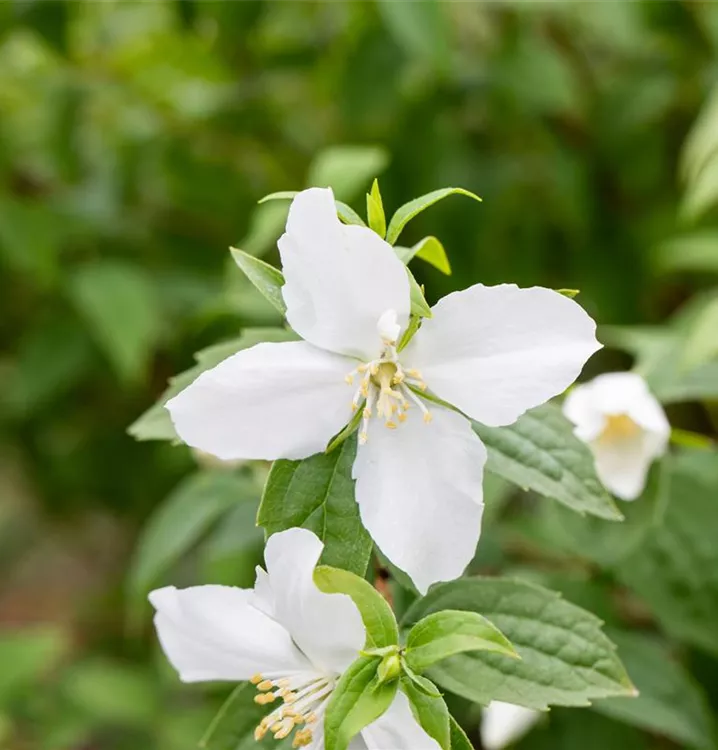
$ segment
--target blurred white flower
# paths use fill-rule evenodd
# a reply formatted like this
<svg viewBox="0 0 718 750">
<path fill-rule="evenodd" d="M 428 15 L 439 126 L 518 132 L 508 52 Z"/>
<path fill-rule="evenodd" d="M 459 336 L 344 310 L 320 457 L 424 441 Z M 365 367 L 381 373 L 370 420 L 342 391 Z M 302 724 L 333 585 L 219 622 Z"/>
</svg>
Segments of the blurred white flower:
<svg viewBox="0 0 718 750">
<path fill-rule="evenodd" d="M 661 405 L 650 392 L 646 383 L 639 375 L 627 371 L 600 375 L 590 382 L 577 386 L 568 394 L 563 407 L 564 414 L 575 426 L 574 432 L 578 438 L 587 443 L 593 454 L 598 476 L 607 489 L 623 500 L 634 500 L 643 492 L 651 463 L 666 452 L 670 434 L 670 426 Z"/>
<path fill-rule="evenodd" d="M 410 317 L 410 288 L 406 268 L 386 241 L 368 228 L 340 223 L 331 190 L 314 188 L 298 194 L 291 205 L 285 234 L 278 240 L 286 285 L 282 288 L 289 324 L 306 341 L 261 344 L 237 353 L 204 374 L 167 404 L 178 434 L 188 444 L 224 459 L 301 459 L 322 451 L 358 409 L 364 414 L 353 473 L 362 521 L 381 550 L 425 592 L 433 582 L 458 578 L 475 553 L 482 518 L 482 479 L 486 450 L 464 415 L 424 400 L 426 389 L 473 419 L 490 426 L 510 425 L 524 412 L 558 394 L 575 380 L 589 356 L 598 349 L 593 320 L 573 301 L 549 289 L 476 285 L 441 299 L 406 348 L 399 352 L 398 343 Z"/>
<path fill-rule="evenodd" d="M 501 750 L 521 738 L 540 720 L 542 713 L 537 711 L 513 704 L 496 701 L 492 701 L 483 711 L 481 725 L 481 737 L 484 750 Z"/>
<path fill-rule="evenodd" d="M 268 540 L 265 551 L 267 572 L 258 567 L 254 590 L 214 585 L 198 586 L 180 590 L 170 586 L 150 593 L 150 600 L 156 609 L 155 624 L 163 650 L 184 682 L 219 681 L 251 681 L 259 690 L 254 700 L 261 705 L 277 704 L 257 726 L 254 737 L 259 740 L 271 732 L 277 740 L 293 735 L 293 747 L 324 750 L 323 719 L 331 694 L 341 674 L 358 656 L 366 641 L 366 632 L 358 610 L 348 595 L 323 593 L 314 585 L 313 572 L 324 546 L 311 531 L 296 528 L 275 534 Z M 349 750 L 440 750 L 438 743 L 425 733 L 412 714 L 406 695 L 399 690 L 389 709 L 351 742 Z"/>
</svg>

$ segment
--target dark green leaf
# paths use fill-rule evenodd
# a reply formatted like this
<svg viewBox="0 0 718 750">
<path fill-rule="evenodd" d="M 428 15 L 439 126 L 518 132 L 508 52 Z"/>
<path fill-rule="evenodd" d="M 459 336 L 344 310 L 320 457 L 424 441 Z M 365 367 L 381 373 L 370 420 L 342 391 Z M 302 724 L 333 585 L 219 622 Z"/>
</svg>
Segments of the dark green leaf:
<svg viewBox="0 0 718 750">
<path fill-rule="evenodd" d="M 450 750 L 450 716 L 446 704 L 441 696 L 430 697 L 425 691 L 421 689 L 410 679 L 405 678 L 401 680 L 400 688 L 408 698 L 411 707 L 412 713 L 419 724 L 429 736 L 436 740 L 443 750 Z"/>
</svg>

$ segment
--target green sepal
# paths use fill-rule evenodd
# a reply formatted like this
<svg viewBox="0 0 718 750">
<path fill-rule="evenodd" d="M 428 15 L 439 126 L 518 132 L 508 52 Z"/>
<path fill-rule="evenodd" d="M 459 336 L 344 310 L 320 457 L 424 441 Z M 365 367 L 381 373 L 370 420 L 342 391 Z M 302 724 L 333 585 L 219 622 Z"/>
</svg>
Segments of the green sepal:
<svg viewBox="0 0 718 750">
<path fill-rule="evenodd" d="M 383 239 L 386 234 L 386 219 L 381 196 L 378 185 L 378 180 L 374 179 L 371 190 L 367 195 L 367 215 L 369 227 L 378 234 Z"/>
<path fill-rule="evenodd" d="M 282 272 L 263 261 L 258 259 L 239 249 L 230 246 L 230 251 L 235 262 L 255 287 L 283 316 L 286 312 L 286 305 L 281 290 L 285 282 Z"/>
<path fill-rule="evenodd" d="M 434 739 L 443 750 L 450 750 L 451 744 L 450 735 L 450 715 L 446 704 L 441 694 L 435 695 L 430 695 L 423 689 L 419 688 L 414 681 L 405 677 L 401 680 L 400 689 L 407 696 L 413 716 L 426 733 Z"/>
</svg>

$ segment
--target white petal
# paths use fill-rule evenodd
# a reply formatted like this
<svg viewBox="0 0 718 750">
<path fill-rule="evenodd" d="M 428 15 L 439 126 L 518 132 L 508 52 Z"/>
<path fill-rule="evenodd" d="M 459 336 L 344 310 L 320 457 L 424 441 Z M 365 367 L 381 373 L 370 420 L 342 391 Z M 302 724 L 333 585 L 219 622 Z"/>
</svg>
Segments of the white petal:
<svg viewBox="0 0 718 750">
<path fill-rule="evenodd" d="M 486 451 L 467 420 L 458 413 L 438 407 L 432 409 L 433 420 L 426 425 L 417 408 L 410 409 L 407 420 L 395 430 L 386 429 L 381 420 L 371 420 L 367 443 L 359 448 L 352 473 L 356 481 L 356 497 L 364 525 L 380 548 L 392 562 L 407 573 L 423 594 L 433 582 L 457 578 L 473 557 L 480 533 L 482 510 L 482 480 Z"/>
<path fill-rule="evenodd" d="M 542 713 L 524 707 L 502 702 L 492 701 L 483 711 L 481 726 L 481 732 L 482 744 L 485 750 L 500 750 L 513 743 L 527 733 L 540 719 Z"/>
<path fill-rule="evenodd" d="M 398 322 L 403 328 L 408 320 L 410 301 L 409 285 L 406 269 L 389 244 L 368 228 L 343 225 L 337 216 L 331 189 L 310 188 L 296 196 L 290 208 L 286 231 L 278 242 L 285 280 L 282 291 L 287 307 L 287 319 L 292 328 L 306 340 L 324 349 L 366 359 L 373 359 L 380 354 L 381 339 L 376 327 L 382 315 L 388 310 L 396 311 Z"/>
<path fill-rule="evenodd" d="M 223 459 L 300 459 L 324 450 L 328 442 L 346 423 L 351 416 L 352 388 L 343 379 L 355 366 L 351 360 L 318 349 L 304 342 L 262 343 L 233 355 L 199 377 L 166 405 L 178 433 L 187 444 Z"/>
<path fill-rule="evenodd" d="M 421 371 L 428 386 L 435 394 L 457 407 L 476 420 L 490 426 L 510 425 L 523 413 L 562 392 L 576 379 L 586 361 L 600 346 L 595 337 L 595 323 L 577 303 L 554 291 L 538 287 L 521 289 L 514 285 L 484 286 L 480 284 L 444 297 L 432 309 L 433 317 L 426 320 L 402 355 L 402 363 Z"/>
<path fill-rule="evenodd" d="M 270 536 L 265 549 L 265 558 L 274 601 L 275 617 L 291 632 L 293 640 L 314 664 L 329 673 L 340 673 L 357 658 L 365 644 L 366 633 L 359 611 L 349 596 L 341 594 L 325 594 L 314 585 L 313 573 L 324 546 L 315 534 L 305 529 L 294 528 Z"/>
<path fill-rule="evenodd" d="M 653 460 L 664 450 L 664 441 L 652 433 L 643 431 L 628 439 L 611 440 L 601 437 L 588 444 L 594 456 L 597 475 L 606 488 L 622 500 L 633 500 L 639 497 L 645 486 L 648 473 Z"/>
<path fill-rule="evenodd" d="M 403 692 L 399 689 L 393 702 L 385 713 L 362 731 L 361 735 L 369 750 L 440 750 L 440 746 L 436 740 L 429 736 L 416 720 L 413 714 L 408 700 Z"/>
<path fill-rule="evenodd" d="M 172 586 L 153 591 L 149 597 L 156 610 L 155 624 L 163 650 L 183 681 L 190 682 L 222 680 L 239 681 L 246 680 L 258 673 L 279 671 L 284 673 L 312 670 L 310 665 L 294 644 L 288 630 L 252 606 L 253 591 L 223 586 L 207 585 L 178 590 Z"/>
</svg>

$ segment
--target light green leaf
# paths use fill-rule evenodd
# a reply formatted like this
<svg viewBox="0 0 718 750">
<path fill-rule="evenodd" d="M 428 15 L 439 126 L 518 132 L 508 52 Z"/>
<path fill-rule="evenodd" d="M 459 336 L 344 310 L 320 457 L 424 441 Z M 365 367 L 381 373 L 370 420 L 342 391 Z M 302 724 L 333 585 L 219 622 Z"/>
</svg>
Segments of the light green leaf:
<svg viewBox="0 0 718 750">
<path fill-rule="evenodd" d="M 687 222 L 695 222 L 718 202 L 718 158 L 714 157 L 705 164 L 705 165 L 692 181 L 687 186 L 681 203 L 680 212 L 681 218 Z"/>
<path fill-rule="evenodd" d="M 434 738 L 443 750 L 450 750 L 451 746 L 450 735 L 450 715 L 445 702 L 441 696 L 432 697 L 427 695 L 426 691 L 419 688 L 411 679 L 403 678 L 400 684 L 400 688 L 408 698 L 412 713 L 417 722 L 430 737 Z"/>
<path fill-rule="evenodd" d="M 718 357 L 718 297 L 715 297 L 705 306 L 691 327 L 684 345 L 682 364 L 684 370 L 694 371 L 698 367 L 704 365 L 711 360 Z"/>
<path fill-rule="evenodd" d="M 413 626 L 407 637 L 406 661 L 411 669 L 420 672 L 437 662 L 459 653 L 477 650 L 499 653 L 516 658 L 517 654 L 511 644 L 494 625 L 476 612 L 445 610 L 428 615 Z"/>
<path fill-rule="evenodd" d="M 384 148 L 377 146 L 349 146 L 341 145 L 326 148 L 319 153 L 311 164 L 307 180 L 309 186 L 331 187 L 336 197 L 343 201 L 351 201 L 363 192 L 372 179 L 383 172 L 389 161 L 389 155 Z"/>
<path fill-rule="evenodd" d="M 448 23 L 444 14 L 445 9 L 440 0 L 425 0 L 421 2 L 396 2 L 392 0 L 380 0 L 377 5 L 383 20 L 391 34 L 412 58 L 416 58 L 430 62 L 438 69 L 442 69 L 447 64 L 450 50 L 450 40 Z"/>
<path fill-rule="evenodd" d="M 656 734 L 666 736 L 677 743 L 707 750 L 714 749 L 715 723 L 705 694 L 664 643 L 645 633 L 611 631 L 611 638 L 615 642 L 639 693 L 637 698 L 630 700 L 615 698 L 596 702 L 594 709 L 598 712 Z"/>
<path fill-rule="evenodd" d="M 239 503 L 254 499 L 258 494 L 258 487 L 249 479 L 224 469 L 211 472 L 198 472 L 182 482 L 155 511 L 144 527 L 130 569 L 128 581 L 131 593 L 135 596 L 142 596 L 156 583 L 163 573 L 203 536 L 210 527 L 224 514 Z"/>
<path fill-rule="evenodd" d="M 359 732 L 378 718 L 390 707 L 398 688 L 399 679 L 379 684 L 377 672 L 380 661 L 377 657 L 361 656 L 344 673 L 337 684 L 328 705 L 324 722 L 326 750 L 347 750 L 350 742 Z"/>
<path fill-rule="evenodd" d="M 171 378 L 169 387 L 165 390 L 159 400 L 136 420 L 128 429 L 128 433 L 138 440 L 179 440 L 168 411 L 164 406 L 169 399 L 176 395 L 189 385 L 203 372 L 215 366 L 225 359 L 241 350 L 262 342 L 279 342 L 296 340 L 296 334 L 288 330 L 279 328 L 246 329 L 238 338 L 209 347 L 195 354 L 197 365 Z"/>
<path fill-rule="evenodd" d="M 350 596 L 359 610 L 367 632 L 367 642 L 365 648 L 371 649 L 388 647 L 398 643 L 398 627 L 392 610 L 388 603 L 374 587 L 364 579 L 348 571 L 324 565 L 320 565 L 315 569 L 314 578 L 317 587 L 326 593 L 342 593 Z"/>
<path fill-rule="evenodd" d="M 293 527 L 310 528 L 325 544 L 322 563 L 363 575 L 368 565 L 372 548 L 371 539 L 362 524 L 354 497 L 354 482 L 351 478 L 351 469 L 356 451 L 356 437 L 353 436 L 329 454 L 319 454 L 300 461 L 279 460 L 274 462 L 267 481 L 258 514 L 258 524 L 265 528 L 268 535 Z"/>
<path fill-rule="evenodd" d="M 461 188 L 445 188 L 433 191 L 409 202 L 400 207 L 393 215 L 388 227 L 386 239 L 388 243 L 394 245 L 403 229 L 410 220 L 430 206 L 447 197 L 453 195 L 464 195 L 478 201 L 482 200 L 477 195 Z"/>
<path fill-rule="evenodd" d="M 364 220 L 347 204 L 339 200 L 335 200 L 335 205 L 338 217 L 346 224 L 350 224 L 362 226 L 366 226 Z M 270 194 L 261 199 L 258 204 L 264 204 L 265 202 L 277 200 L 291 200 L 297 195 L 299 191 L 283 191 Z"/>
<path fill-rule="evenodd" d="M 402 668 L 406 679 L 412 681 L 417 689 L 423 692 L 430 697 L 439 697 L 442 695 L 438 688 L 429 680 L 425 677 L 414 672 L 409 666 L 404 658 L 402 656 Z"/>
<path fill-rule="evenodd" d="M 452 716 L 449 717 L 450 725 L 450 744 L 451 750 L 474 750 L 473 746 L 464 731 Z"/>
<path fill-rule="evenodd" d="M 412 313 L 410 317 L 409 323 L 397 345 L 397 351 L 400 352 L 406 347 L 421 326 L 422 316 L 417 314 Z"/>
<path fill-rule="evenodd" d="M 573 299 L 580 294 L 580 290 L 575 289 L 562 288 L 555 290 L 560 294 L 570 299 Z"/>
<path fill-rule="evenodd" d="M 367 196 L 367 215 L 370 228 L 377 233 L 380 237 L 384 238 L 386 233 L 386 221 L 381 194 L 378 185 L 378 180 L 375 179 L 372 186 L 371 191 Z"/>
<path fill-rule="evenodd" d="M 572 426 L 563 416 L 560 409 L 552 404 L 546 404 L 526 413 L 511 426 L 495 428 L 473 423 L 474 429 L 488 449 L 487 470 L 499 475 L 525 489 L 529 489 L 554 499 L 581 514 L 588 513 L 604 519 L 616 521 L 622 519 L 622 515 L 596 476 L 593 459 L 588 447 L 574 436 Z"/>
<path fill-rule="evenodd" d="M 447 609 L 478 612 L 494 623 L 516 648 L 521 658 L 517 660 L 501 654 L 478 651 L 453 656 L 433 666 L 427 674 L 437 685 L 486 706 L 491 700 L 511 702 L 539 710 L 555 705 L 582 706 L 597 698 L 633 695 L 634 689 L 615 652 L 615 647 L 603 633 L 600 620 L 590 613 L 565 601 L 556 593 L 525 582 L 503 579 L 474 578 L 434 586 L 425 597 L 410 608 L 402 622 L 402 628 L 407 628 L 427 615 Z"/>
<path fill-rule="evenodd" d="M 718 153 L 718 90 L 715 90 L 702 109 L 687 138 L 681 156 L 681 176 L 688 185 L 695 183 L 706 166 Z"/>
<path fill-rule="evenodd" d="M 424 296 L 423 290 L 407 267 L 406 270 L 409 278 L 410 286 L 411 314 L 421 317 L 432 317 L 432 312 Z"/>
<path fill-rule="evenodd" d="M 137 382 L 142 378 L 149 363 L 153 348 L 160 337 L 162 326 L 162 319 L 155 292 L 145 272 L 139 267 L 112 260 L 101 260 L 79 267 L 71 277 L 68 290 L 73 303 L 85 321 L 87 327 L 112 364 L 117 374 L 122 380 L 132 383 Z"/>
<path fill-rule="evenodd" d="M 260 257 L 269 251 L 272 247 L 276 247 L 276 243 L 282 232 L 286 222 L 289 207 L 281 202 L 273 202 L 260 206 L 255 209 L 251 217 L 247 233 L 238 244 L 252 257 Z M 263 204 L 271 198 L 278 198 L 284 195 L 277 193 L 262 200 L 259 204 Z"/>
<path fill-rule="evenodd" d="M 4 704 L 26 689 L 36 687 L 47 673 L 54 668 L 70 647 L 68 635 L 63 629 L 53 626 L 25 626 L 21 629 L 11 630 L 6 629 L 0 633 L 0 662 L 3 666 L 0 670 L 0 700 Z"/>
<path fill-rule="evenodd" d="M 238 249 L 231 247 L 230 251 L 235 262 L 260 293 L 282 314 L 286 314 L 286 306 L 281 290 L 284 283 L 283 274 L 276 268 Z"/>
<path fill-rule="evenodd" d="M 414 257 L 418 257 L 430 264 L 446 275 L 451 275 L 451 268 L 447 254 L 441 242 L 435 236 L 429 236 L 424 238 L 410 248 L 395 246 L 395 251 L 404 264 L 408 264 Z"/>
<path fill-rule="evenodd" d="M 715 531 L 718 527 L 718 506 L 715 489 L 718 484 L 718 451 L 684 450 L 674 459 L 670 479 L 670 495 L 662 524 L 653 527 L 640 546 L 614 570 L 618 578 L 645 602 L 666 631 L 675 638 L 718 655 L 718 581 L 714 573 L 718 568 L 718 548 Z"/>
<path fill-rule="evenodd" d="M 256 750 L 259 746 L 254 736 L 254 731 L 261 721 L 270 711 L 271 707 L 258 705 L 253 701 L 257 691 L 251 683 L 246 682 L 239 685 L 226 700 L 213 720 L 199 743 L 201 750 Z M 273 741 L 272 747 L 281 750 L 288 750 L 292 745 L 292 734 L 283 741 Z"/>
<path fill-rule="evenodd" d="M 665 241 L 656 248 L 656 265 L 659 271 L 668 272 L 679 272 L 686 271 L 699 273 L 706 272 L 718 273 L 718 232 L 714 229 L 705 229 L 678 236 Z"/>
</svg>

